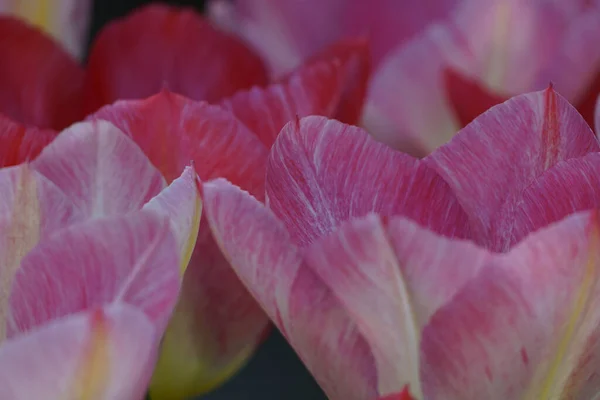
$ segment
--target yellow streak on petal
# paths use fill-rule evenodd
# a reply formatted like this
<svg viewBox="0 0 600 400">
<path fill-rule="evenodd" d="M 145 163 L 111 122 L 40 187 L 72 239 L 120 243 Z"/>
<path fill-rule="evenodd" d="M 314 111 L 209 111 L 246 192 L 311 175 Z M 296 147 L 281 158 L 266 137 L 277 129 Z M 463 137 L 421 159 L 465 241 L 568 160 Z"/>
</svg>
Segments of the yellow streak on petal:
<svg viewBox="0 0 600 400">
<path fill-rule="evenodd" d="M 500 1 L 496 7 L 494 24 L 490 46 L 491 50 L 488 61 L 488 65 L 484 79 L 490 88 L 497 90 L 503 90 L 503 83 L 507 60 L 508 44 L 508 37 L 512 10 L 507 1 Z"/>
<path fill-rule="evenodd" d="M 196 244 L 202 212 L 203 206 L 199 194 L 196 199 L 192 223 L 190 227 L 191 231 L 189 234 L 188 240 L 186 244 L 183 252 L 181 256 L 181 262 L 180 273 L 182 277 L 186 270 L 192 255 L 194 249 Z"/>
<path fill-rule="evenodd" d="M 78 372 L 73 381 L 75 384 L 70 393 L 69 399 L 88 400 L 93 400 L 105 398 L 104 394 L 109 377 L 110 365 L 110 359 L 109 328 L 107 324 L 106 318 L 102 310 L 98 310 L 94 314 L 91 321 L 92 327 L 91 334 L 82 358 Z"/>
<path fill-rule="evenodd" d="M 52 10 L 61 6 L 57 4 L 51 4 L 53 0 L 28 0 L 26 1 L 16 1 L 17 7 L 16 14 L 30 22 L 32 24 L 50 33 L 54 33 L 53 31 Z"/>
<path fill-rule="evenodd" d="M 541 382 L 530 389 L 524 399 L 537 400 L 557 400 L 571 397 L 565 397 L 566 386 L 573 371 L 577 366 L 585 341 L 577 340 L 580 327 L 585 321 L 598 277 L 598 260 L 596 255 L 600 247 L 600 235 L 598 222 L 594 214 L 590 235 L 588 250 L 589 255 L 579 289 L 576 294 L 570 314 L 568 319 L 562 327 L 563 331 L 558 342 L 554 356 L 546 368 Z"/>
<path fill-rule="evenodd" d="M 38 186 L 33 172 L 28 166 L 24 165 L 17 170 L 18 175 L 14 186 L 13 209 L 8 221 L 4 253 L 0 255 L 0 341 L 6 337 L 6 321 L 9 308 L 9 298 L 13 280 L 23 258 L 39 241 L 41 221 L 41 213 L 38 195 Z"/>
<path fill-rule="evenodd" d="M 229 380 L 249 360 L 256 347 L 252 344 L 240 352 L 233 358 L 224 363 L 213 354 L 215 350 L 209 341 L 202 337 L 202 329 L 198 329 L 192 322 L 194 319 L 193 312 L 181 298 L 179 303 L 171 319 L 161 345 L 161 352 L 154 373 L 150 387 L 150 397 L 154 400 L 185 400 L 209 392 Z"/>
</svg>

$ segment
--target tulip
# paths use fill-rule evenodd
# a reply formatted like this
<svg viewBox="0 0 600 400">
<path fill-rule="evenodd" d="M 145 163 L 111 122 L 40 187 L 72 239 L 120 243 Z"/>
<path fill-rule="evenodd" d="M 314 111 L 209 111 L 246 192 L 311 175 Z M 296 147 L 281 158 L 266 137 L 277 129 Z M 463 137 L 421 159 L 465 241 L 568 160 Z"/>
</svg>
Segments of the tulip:
<svg viewBox="0 0 600 400">
<path fill-rule="evenodd" d="M 88 30 L 91 14 L 91 0 L 1 0 L 0 5 L 0 13 L 17 17 L 26 21 L 36 27 L 49 34 L 56 40 L 74 57 L 81 59 L 85 53 L 85 47 L 87 43 Z"/>
<path fill-rule="evenodd" d="M 166 189 L 164 179 L 135 144 L 109 122 L 99 121 L 78 124 L 64 131 L 31 162 L 0 169 L 0 184 L 3 188 L 0 221 L 0 341 L 0 393 L 3 398 L 28 399 L 33 397 L 64 398 L 132 399 L 144 396 L 155 363 L 159 344 L 177 300 L 181 284 L 181 269 L 188 264 L 186 250 L 194 246 L 199 217 L 193 218 L 199 202 L 195 172 L 190 167 Z"/>
<path fill-rule="evenodd" d="M 260 0 L 232 1 L 214 0 L 208 4 L 213 20 L 226 30 L 233 32 L 253 46 L 269 63 L 272 73 L 277 74 L 293 66 L 334 40 L 364 34 L 369 38 L 374 69 L 361 124 L 376 138 L 394 147 L 423 156 L 446 142 L 483 111 L 515 95 L 542 89 L 551 81 L 568 100 L 576 105 L 588 123 L 592 125 L 594 102 L 600 90 L 600 52 L 595 44 L 600 36 L 600 5 L 598 1 L 574 0 L 481 0 L 404 2 L 392 1 L 354 1 L 350 7 L 344 1 L 278 1 Z"/>
<path fill-rule="evenodd" d="M 596 270 L 600 221 L 595 210 L 600 206 L 600 192 L 595 182 L 600 144 L 578 112 L 552 88 L 517 96 L 479 116 L 451 141 L 420 161 L 375 141 L 364 130 L 314 115 L 287 124 L 272 146 L 266 170 L 266 205 L 223 178 L 203 183 L 204 213 L 214 238 L 240 278 L 276 324 L 332 399 L 369 399 L 386 396 L 454 399 L 557 398 L 589 398 L 593 385 L 593 346 L 597 323 L 594 314 L 598 277 Z"/>
</svg>

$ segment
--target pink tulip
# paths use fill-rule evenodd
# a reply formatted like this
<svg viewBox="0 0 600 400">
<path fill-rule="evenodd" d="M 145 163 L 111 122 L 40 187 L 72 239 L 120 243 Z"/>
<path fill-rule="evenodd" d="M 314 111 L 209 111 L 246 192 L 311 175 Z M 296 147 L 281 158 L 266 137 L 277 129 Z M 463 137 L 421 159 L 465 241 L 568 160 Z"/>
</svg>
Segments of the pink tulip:
<svg viewBox="0 0 600 400">
<path fill-rule="evenodd" d="M 190 167 L 167 188 L 163 178 L 134 143 L 109 122 L 101 121 L 80 123 L 63 132 L 31 163 L 0 169 L 0 185 L 4 194 L 0 200 L 0 313 L 0 397 L 22 399 L 44 395 L 44 398 L 78 398 L 89 396 L 100 399 L 124 399 L 141 398 L 145 393 L 155 362 L 160 339 L 176 304 L 181 284 L 181 271 L 187 264 L 199 224 L 199 199 L 195 172 Z"/>
<path fill-rule="evenodd" d="M 222 178 L 203 183 L 204 212 L 215 239 L 240 278 L 289 341 L 331 399 L 416 398 L 471 399 L 588 398 L 596 391 L 595 340 L 599 320 L 596 314 L 600 223 L 596 210 L 600 204 L 598 185 L 594 185 L 599 144 L 590 128 L 571 105 L 552 89 L 520 95 L 487 111 L 426 159 L 419 161 L 375 141 L 363 130 L 321 117 L 309 117 L 287 124 L 271 149 L 266 175 L 266 205 Z"/>
<path fill-rule="evenodd" d="M 590 125 L 593 121 L 593 107 L 600 88 L 600 52 L 596 44 L 600 36 L 600 2 L 593 0 L 458 0 L 454 1 L 436 0 L 417 2 L 381 1 L 375 3 L 361 0 L 352 2 L 352 7 L 339 0 L 316 1 L 214 0 L 209 5 L 213 19 L 225 29 L 244 39 L 262 54 L 275 74 L 301 63 L 304 59 L 334 40 L 360 35 L 369 37 L 374 67 L 362 123 L 372 135 L 393 147 L 424 155 L 448 141 L 458 130 L 490 107 L 518 94 L 543 89 L 551 80 L 567 99 L 575 104 Z"/>
</svg>

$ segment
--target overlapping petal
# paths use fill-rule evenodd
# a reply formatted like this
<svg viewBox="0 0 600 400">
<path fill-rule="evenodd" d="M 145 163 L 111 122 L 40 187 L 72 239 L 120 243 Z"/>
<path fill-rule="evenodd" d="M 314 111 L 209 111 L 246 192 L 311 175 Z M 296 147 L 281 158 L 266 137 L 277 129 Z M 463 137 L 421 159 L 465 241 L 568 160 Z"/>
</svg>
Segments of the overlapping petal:
<svg viewBox="0 0 600 400">
<path fill-rule="evenodd" d="M 238 90 L 268 83 L 266 72 L 261 60 L 238 40 L 216 29 L 191 9 L 183 10 L 157 4 L 141 8 L 123 19 L 113 22 L 101 31 L 90 50 L 86 83 L 86 112 L 90 113 L 105 105 L 120 99 L 138 99 L 150 96 L 165 88 L 194 99 L 212 102 L 233 94 Z"/>
<path fill-rule="evenodd" d="M 6 337 L 6 320 L 9 310 L 9 298 L 15 275 L 21 266 L 21 261 L 32 248 L 37 245 L 39 241 L 50 236 L 54 232 L 65 227 L 81 218 L 74 205 L 54 184 L 38 173 L 30 168 L 29 164 L 23 164 L 18 166 L 0 169 L 0 187 L 2 194 L 0 198 L 0 341 Z"/>
<path fill-rule="evenodd" d="M 130 306 L 120 304 L 89 310 L 53 322 L 22 336 L 7 341 L 0 348 L 0 397 L 5 399 L 26 400 L 41 398 L 51 400 L 73 400 L 87 398 L 110 400 L 143 399 L 155 359 L 159 337 L 152 324 L 144 314 Z"/>
<path fill-rule="evenodd" d="M 7 16 L 0 16 L 0 52 L 4 61 L 0 64 L 0 112 L 16 121 L 30 126 L 60 130 L 83 118 L 81 102 L 85 71 L 59 44 L 39 30 L 20 20 Z"/>
<path fill-rule="evenodd" d="M 580 157 L 600 149 L 600 144 L 589 127 L 577 112 L 565 99 L 550 88 L 542 92 L 536 92 L 517 96 L 485 113 L 459 132 L 453 140 L 427 157 L 424 162 L 436 170 L 450 186 L 472 221 L 476 242 L 501 249 L 500 243 L 495 243 L 494 235 L 503 233 L 494 231 L 493 227 L 499 211 L 505 203 L 518 201 L 522 191 L 548 170 L 562 161 Z"/>
<path fill-rule="evenodd" d="M 497 256 L 490 268 L 485 269 L 452 300 L 435 315 L 423 333 L 422 376 L 426 397 L 451 399 L 562 398 L 590 399 L 597 393 L 598 353 L 598 329 L 600 318 L 598 311 L 598 295 L 600 248 L 598 215 L 595 211 L 575 215 L 556 225 L 532 235 L 506 255 Z"/>
<path fill-rule="evenodd" d="M 14 278 L 10 301 L 10 315 L 8 323 L 8 337 L 13 336 L 71 314 L 115 303 L 128 303 L 143 311 L 156 326 L 158 332 L 163 332 L 177 300 L 180 285 L 178 245 L 167 218 L 150 211 L 141 211 L 129 215 L 95 219 L 73 225 L 56 233 L 40 243 L 25 256 Z"/>
<path fill-rule="evenodd" d="M 373 140 L 364 130 L 321 117 L 312 116 L 290 123 L 283 129 L 271 151 L 267 173 L 266 191 L 269 206 L 287 227 L 295 241 L 303 246 L 332 231 L 342 222 L 353 217 L 359 217 L 373 211 L 387 216 L 404 215 L 431 229 L 449 236 L 469 237 L 470 233 L 467 217 L 450 188 L 436 172 L 419 160 L 394 150 Z"/>
<path fill-rule="evenodd" d="M 37 159 L 33 161 L 32 167 L 59 187 L 86 217 L 94 217 L 123 214 L 132 211 L 138 210 L 165 187 L 165 182 L 163 177 L 134 142 L 113 125 L 106 121 L 93 121 L 76 124 L 64 131 L 48 146 L 44 149 Z"/>
</svg>

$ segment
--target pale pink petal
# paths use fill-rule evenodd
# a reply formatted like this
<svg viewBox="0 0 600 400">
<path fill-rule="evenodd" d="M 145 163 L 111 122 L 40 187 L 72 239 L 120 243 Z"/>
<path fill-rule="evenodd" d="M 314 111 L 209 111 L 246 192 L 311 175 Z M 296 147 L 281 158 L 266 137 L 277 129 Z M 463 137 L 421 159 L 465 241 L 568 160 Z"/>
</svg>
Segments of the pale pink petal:
<svg viewBox="0 0 600 400">
<path fill-rule="evenodd" d="M 216 180 L 203 184 L 204 211 L 217 241 L 238 275 L 293 346 L 331 399 L 361 400 L 374 397 L 376 387 L 375 366 L 369 348 L 342 306 L 320 279 L 302 262 L 301 255 L 283 226 L 268 209 L 248 194 L 223 180 Z"/>
<path fill-rule="evenodd" d="M 88 31 L 91 14 L 91 0 L 31 0 L 27 1 L 15 0 L 2 0 L 0 4 L 0 13 L 13 15 L 39 28 L 55 38 L 68 51 L 77 58 L 83 58 L 89 32 Z"/>
<path fill-rule="evenodd" d="M 32 164 L 33 168 L 57 185 L 75 204 L 86 216 L 93 217 L 121 214 L 139 209 L 165 187 L 164 179 L 136 144 L 111 123 L 104 121 L 79 123 L 62 132 L 40 155 Z"/>
<path fill-rule="evenodd" d="M 435 314 L 423 334 L 421 371 L 425 397 L 462 400 L 479 399 L 546 399 L 551 398 L 592 399 L 597 392 L 600 354 L 599 342 L 600 310 L 599 282 L 600 276 L 600 223 L 597 212 L 577 214 L 549 228 L 532 235 L 506 255 L 499 255 L 455 296 L 453 300 Z"/>
<path fill-rule="evenodd" d="M 489 254 L 470 243 L 441 238 L 409 221 L 398 217 L 385 220 L 376 215 L 372 214 L 362 219 L 353 220 L 344 224 L 333 234 L 317 242 L 307 250 L 306 262 L 323 280 L 342 303 L 373 350 L 377 364 L 379 394 L 387 394 L 400 391 L 407 384 L 416 398 L 423 398 L 419 375 L 419 355 L 421 331 L 431 316 L 474 276 L 489 258 Z"/>
<path fill-rule="evenodd" d="M 510 201 L 544 172 L 563 160 L 580 157 L 588 153 L 600 150 L 600 145 L 590 129 L 578 113 L 565 99 L 550 88 L 542 92 L 536 92 L 517 96 L 508 101 L 489 110 L 463 129 L 451 142 L 437 150 L 424 160 L 426 164 L 436 169 L 453 190 L 472 222 L 476 241 L 486 243 L 491 231 L 494 216 L 506 201 Z"/>
<path fill-rule="evenodd" d="M 53 322 L 22 336 L 4 342 L 0 348 L 0 398 L 15 400 L 75 400 L 84 399 L 111 400 L 141 400 L 145 394 L 155 358 L 159 337 L 149 320 L 133 307 L 118 305 L 76 314 Z"/>
<path fill-rule="evenodd" d="M 56 231 L 72 223 L 81 218 L 71 201 L 53 184 L 38 173 L 32 170 L 27 163 L 19 166 L 0 169 L 0 227 L 0 341 L 6 336 L 6 320 L 9 307 L 9 297 L 16 273 L 20 267 L 23 257 L 41 240 L 49 236 Z"/>
<path fill-rule="evenodd" d="M 186 167 L 180 177 L 176 179 L 158 195 L 145 204 L 143 209 L 153 210 L 169 217 L 172 229 L 177 241 L 180 255 L 180 267 L 181 275 L 185 271 L 192 255 L 192 252 L 196 243 L 202 210 L 202 205 L 198 185 L 198 179 L 194 167 Z"/>
<path fill-rule="evenodd" d="M 418 156 L 425 155 L 449 140 L 460 128 L 459 123 L 445 94 L 443 74 L 447 52 L 452 45 L 449 41 L 452 36 L 441 26 L 433 24 L 424 35 L 419 35 L 405 44 L 392 51 L 375 72 L 371 80 L 361 124 L 378 140 L 387 144 L 394 148 L 406 151 Z"/>
<path fill-rule="evenodd" d="M 507 202 L 494 218 L 493 223 L 491 240 L 489 246 L 493 249 L 500 251 L 506 251 L 529 234 L 576 212 L 600 208 L 600 186 L 597 181 L 597 176 L 600 169 L 600 153 L 591 153 L 583 157 L 562 161 L 542 175 L 521 192 L 517 202 Z"/>
<path fill-rule="evenodd" d="M 290 123 L 283 129 L 271 151 L 267 172 L 266 191 L 270 208 L 285 224 L 296 243 L 304 246 L 335 229 L 342 222 L 350 218 L 363 216 L 372 211 L 386 216 L 404 215 L 433 230 L 449 236 L 469 237 L 467 217 L 448 186 L 434 171 L 418 160 L 375 141 L 364 131 L 359 128 L 343 124 L 337 121 L 315 116 Z"/>
<path fill-rule="evenodd" d="M 180 286 L 178 248 L 167 219 L 150 211 L 139 211 L 125 216 L 90 220 L 62 230 L 42 241 L 23 259 L 21 267 L 15 276 L 10 301 L 9 336 L 25 332 L 50 321 L 76 312 L 113 303 L 128 303 L 143 311 L 157 327 L 157 333 L 162 333 L 176 303 Z"/>
</svg>

